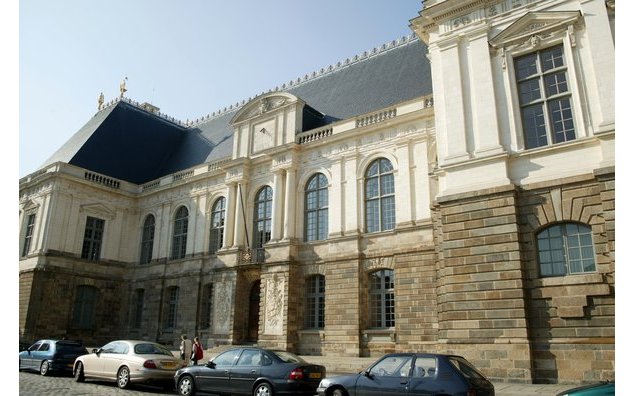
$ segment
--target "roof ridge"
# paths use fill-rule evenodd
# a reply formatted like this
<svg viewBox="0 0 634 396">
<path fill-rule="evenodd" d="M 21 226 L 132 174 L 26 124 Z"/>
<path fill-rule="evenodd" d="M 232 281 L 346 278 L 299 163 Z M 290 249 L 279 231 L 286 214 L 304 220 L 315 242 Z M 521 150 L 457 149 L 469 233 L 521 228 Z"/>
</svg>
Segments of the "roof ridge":
<svg viewBox="0 0 634 396">
<path fill-rule="evenodd" d="M 147 108 L 143 107 L 143 104 L 129 98 L 124 96 L 120 97 L 117 97 L 104 104 L 98 111 L 97 114 L 103 111 L 120 103 L 126 103 L 136 108 L 149 114 L 155 115 L 164 120 L 171 123 L 182 127 L 186 127 L 190 125 L 175 118 L 159 111 L 155 112 L 149 111 Z"/>
<path fill-rule="evenodd" d="M 415 32 L 375 47 L 368 51 L 364 51 L 346 59 L 319 69 L 303 76 L 277 86 L 266 91 L 263 91 L 258 94 L 215 111 L 193 121 L 186 126 L 198 125 L 238 109 L 255 98 L 264 94 L 274 92 L 284 92 L 290 89 L 320 78 L 357 63 L 365 61 L 372 57 L 379 55 L 417 40 Z"/>
</svg>

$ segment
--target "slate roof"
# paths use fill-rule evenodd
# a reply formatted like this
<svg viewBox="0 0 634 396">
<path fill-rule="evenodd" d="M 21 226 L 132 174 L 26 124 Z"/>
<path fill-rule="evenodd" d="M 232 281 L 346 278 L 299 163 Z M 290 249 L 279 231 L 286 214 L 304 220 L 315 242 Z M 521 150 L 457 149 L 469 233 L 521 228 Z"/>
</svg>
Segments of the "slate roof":
<svg viewBox="0 0 634 396">
<path fill-rule="evenodd" d="M 100 111 L 44 163 L 42 167 L 57 161 L 65 162 L 119 179 L 139 184 L 206 162 L 211 162 L 231 155 L 233 143 L 233 132 L 229 123 L 240 107 L 239 105 L 188 128 L 177 122 L 172 122 L 124 101 L 120 101 L 114 105 Z M 370 112 L 432 93 L 431 74 L 426 45 L 414 36 L 376 50 L 338 66 L 278 90 L 293 94 L 324 115 L 324 124 Z"/>
</svg>

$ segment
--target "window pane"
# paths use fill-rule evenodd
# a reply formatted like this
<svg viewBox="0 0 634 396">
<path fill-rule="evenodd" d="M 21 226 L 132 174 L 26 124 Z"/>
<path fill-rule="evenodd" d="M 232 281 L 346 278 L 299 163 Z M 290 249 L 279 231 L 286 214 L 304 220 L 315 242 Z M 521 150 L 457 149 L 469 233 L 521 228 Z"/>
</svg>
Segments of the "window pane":
<svg viewBox="0 0 634 396">
<path fill-rule="evenodd" d="M 563 46 L 558 46 L 543 51 L 541 52 L 542 64 L 542 68 L 544 72 L 558 67 L 564 66 L 563 51 Z"/>
<path fill-rule="evenodd" d="M 532 79 L 519 83 L 519 93 L 520 105 L 528 104 L 534 101 L 542 98 L 541 91 L 539 84 L 539 79 Z"/>
<path fill-rule="evenodd" d="M 523 128 L 524 130 L 526 148 L 529 149 L 544 146 L 548 144 L 548 139 L 542 105 L 534 105 L 522 109 Z"/>
<path fill-rule="evenodd" d="M 568 90 L 567 82 L 565 72 L 559 72 L 548 75 L 544 77 L 546 90 L 548 97 L 559 94 L 566 93 Z"/>
<path fill-rule="evenodd" d="M 548 104 L 554 135 L 554 143 L 558 143 L 573 140 L 576 138 L 573 124 L 571 104 L 569 98 L 564 98 L 551 101 Z"/>
<path fill-rule="evenodd" d="M 537 54 L 530 54 L 519 58 L 515 60 L 516 77 L 518 80 L 522 80 L 537 73 Z"/>
</svg>

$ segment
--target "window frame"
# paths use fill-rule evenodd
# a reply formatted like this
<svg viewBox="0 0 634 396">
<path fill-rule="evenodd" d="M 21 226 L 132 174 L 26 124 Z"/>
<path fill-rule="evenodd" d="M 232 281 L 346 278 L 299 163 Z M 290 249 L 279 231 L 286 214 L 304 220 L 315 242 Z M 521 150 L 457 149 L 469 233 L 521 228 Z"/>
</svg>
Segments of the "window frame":
<svg viewBox="0 0 634 396">
<path fill-rule="evenodd" d="M 263 261 L 263 248 L 266 243 L 271 240 L 272 234 L 272 219 L 273 191 L 272 187 L 265 185 L 259 189 L 254 199 L 253 222 L 253 248 L 256 250 L 255 259 L 258 263 Z M 261 212 L 263 216 L 259 216 Z"/>
<path fill-rule="evenodd" d="M 596 250 L 591 226 L 580 222 L 568 221 L 570 222 L 560 222 L 543 227 L 534 234 L 536 250 L 536 259 L 540 278 L 551 278 L 572 275 L 579 275 L 593 273 L 597 272 Z M 583 261 L 592 261 L 592 269 L 579 271 L 571 271 L 571 261 L 580 262 L 583 268 Z M 550 247 L 557 238 L 561 238 L 560 245 L 562 249 L 556 249 L 542 250 L 541 246 L 547 242 Z M 542 258 L 547 254 L 552 260 L 553 253 L 560 251 L 563 260 L 544 262 Z M 578 233 L 571 235 L 568 234 L 569 227 L 576 227 L 578 231 L 582 229 L 583 233 Z M 570 244 L 572 238 L 577 239 L 579 245 L 571 246 Z M 573 252 L 579 250 L 579 258 L 570 259 L 570 256 L 576 256 Z M 557 271 L 554 266 L 560 262 L 562 271 Z M 550 266 L 550 271 L 545 271 L 545 266 Z M 582 245 L 582 239 L 590 242 Z"/>
<path fill-rule="evenodd" d="M 310 275 L 306 280 L 305 288 L 306 292 L 305 301 L 306 305 L 305 314 L 305 329 L 320 330 L 325 328 L 325 285 L 326 283 L 325 276 L 320 274 Z"/>
<path fill-rule="evenodd" d="M 214 306 L 214 283 L 208 283 L 203 286 L 202 300 L 201 303 L 201 310 L 200 327 L 203 329 L 211 329 L 213 322 L 212 318 Z"/>
<path fill-rule="evenodd" d="M 147 264 L 152 261 L 153 253 L 153 245 L 155 233 L 156 221 L 154 214 L 148 214 L 145 219 L 143 224 L 141 238 L 141 242 L 139 264 Z M 151 224 L 147 223 L 151 220 L 152 222 Z"/>
<path fill-rule="evenodd" d="M 328 238 L 328 223 L 329 201 L 329 183 L 327 177 L 322 173 L 314 173 L 308 180 L 305 186 L 304 195 L 304 242 L 310 242 L 324 240 Z M 309 220 L 314 214 L 314 221 L 312 224 Z M 314 206 L 309 204 L 312 200 L 317 203 Z M 311 186 L 315 182 L 315 187 Z M 325 202 L 324 206 L 321 205 Z"/>
<path fill-rule="evenodd" d="M 171 286 L 166 289 L 167 296 L 165 303 L 165 315 L 164 326 L 163 326 L 165 330 L 174 330 L 178 323 L 177 317 L 178 311 L 179 296 L 180 288 L 177 286 Z"/>
<path fill-rule="evenodd" d="M 515 101 L 517 105 L 523 147 L 528 150 L 548 147 L 558 144 L 570 142 L 579 139 L 578 126 L 572 80 L 570 70 L 573 66 L 570 62 L 564 43 L 560 42 L 540 46 L 524 53 L 513 55 L 513 75 L 515 90 Z M 564 101 L 568 101 L 570 117 L 560 122 L 569 121 L 572 125 L 572 129 L 565 129 L 560 133 L 555 126 L 559 123 L 554 120 L 552 104 Z M 529 109 L 539 109 L 541 112 L 543 135 L 535 131 L 536 136 L 530 137 L 527 130 L 527 113 Z M 565 79 L 566 91 L 549 94 L 549 87 L 547 83 L 548 77 L 562 75 Z M 539 92 L 539 98 L 532 98 L 524 103 L 522 99 L 522 90 L 519 88 L 531 82 L 537 82 L 536 89 L 532 92 Z M 520 70 L 518 66 L 521 61 L 530 57 L 535 57 L 535 71 L 525 76 L 519 76 Z M 554 53 L 555 49 L 560 51 L 561 65 L 555 65 L 545 70 L 545 54 Z M 563 132 L 563 140 L 556 137 Z M 528 144 L 533 140 L 537 140 L 536 144 Z M 567 136 L 571 130 L 573 137 Z M 555 85 L 559 88 L 561 81 Z M 545 138 L 545 142 L 540 141 Z M 565 111 L 560 109 L 561 113 Z"/>
<path fill-rule="evenodd" d="M 183 205 L 178 208 L 174 216 L 172 238 L 172 247 L 170 255 L 170 260 L 176 260 L 185 258 L 186 254 L 188 234 L 189 218 L 189 211 L 187 207 Z"/>
<path fill-rule="evenodd" d="M 142 326 L 143 315 L 143 311 L 145 295 L 145 291 L 142 287 L 134 290 L 134 299 L 132 307 L 131 327 L 134 329 L 140 329 Z"/>
<path fill-rule="evenodd" d="M 226 221 L 226 198 L 223 196 L 216 199 L 213 204 L 210 216 L 210 225 L 209 248 L 209 254 L 216 254 L 218 250 L 223 247 L 224 232 Z"/>
<path fill-rule="evenodd" d="M 98 295 L 99 291 L 97 287 L 90 285 L 78 285 L 75 289 L 75 297 L 73 302 L 72 325 L 74 329 L 90 330 L 94 328 L 95 322 L 96 307 L 98 299 Z"/>
<path fill-rule="evenodd" d="M 91 216 L 86 216 L 86 222 L 84 230 L 84 235 L 81 252 L 81 258 L 91 261 L 99 261 L 101 258 L 101 249 L 105 232 L 105 219 Z"/>
<path fill-rule="evenodd" d="M 26 220 L 25 227 L 21 257 L 27 257 L 30 250 L 34 234 L 35 223 L 36 217 L 36 213 L 30 213 L 26 215 L 27 219 Z"/>
<path fill-rule="evenodd" d="M 396 323 L 395 306 L 395 270 L 387 268 L 382 268 L 368 273 L 368 298 L 369 316 L 368 318 L 371 329 L 393 329 Z M 380 286 L 376 288 L 376 284 L 373 280 L 374 275 L 379 278 Z M 389 279 L 388 287 L 386 287 L 386 279 Z M 389 274 L 389 278 L 385 277 Z"/>
<path fill-rule="evenodd" d="M 364 213 L 364 228 L 366 233 L 375 233 L 394 230 L 396 227 L 396 217 L 395 170 L 392 161 L 384 157 L 380 157 L 371 161 L 366 168 L 364 172 L 363 197 Z M 369 187 L 376 179 L 376 194 L 369 197 Z M 375 163 L 378 172 L 370 174 Z M 389 170 L 383 171 L 383 164 L 389 165 Z M 385 187 L 391 187 L 391 192 L 384 192 Z"/>
</svg>

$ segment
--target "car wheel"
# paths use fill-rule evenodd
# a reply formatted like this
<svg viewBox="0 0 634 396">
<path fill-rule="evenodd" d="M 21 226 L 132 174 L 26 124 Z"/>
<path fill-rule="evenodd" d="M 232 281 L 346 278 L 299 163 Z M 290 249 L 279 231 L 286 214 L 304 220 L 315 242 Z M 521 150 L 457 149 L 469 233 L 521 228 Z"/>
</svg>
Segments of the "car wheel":
<svg viewBox="0 0 634 396">
<path fill-rule="evenodd" d="M 347 394 L 345 390 L 338 388 L 332 391 L 330 395 L 333 396 L 347 396 Z"/>
<path fill-rule="evenodd" d="M 117 386 L 122 389 L 125 389 L 129 387 L 130 383 L 130 372 L 128 366 L 124 366 L 119 369 L 119 370 L 117 374 Z"/>
<path fill-rule="evenodd" d="M 259 383 L 255 388 L 253 394 L 253 396 L 273 396 L 273 391 L 271 387 L 268 383 L 264 382 L 263 383 Z"/>
<path fill-rule="evenodd" d="M 78 362 L 75 367 L 74 370 L 74 377 L 76 382 L 83 382 L 84 380 L 84 371 L 82 362 Z"/>
<path fill-rule="evenodd" d="M 195 394 L 195 392 L 194 381 L 192 377 L 188 375 L 184 375 L 186 376 L 181 377 L 178 382 L 177 390 L 181 396 L 191 396 Z"/>
<path fill-rule="evenodd" d="M 40 370 L 40 374 L 43 376 L 45 376 L 49 374 L 49 366 L 48 361 L 44 361 L 41 363 Z"/>
</svg>

